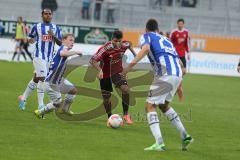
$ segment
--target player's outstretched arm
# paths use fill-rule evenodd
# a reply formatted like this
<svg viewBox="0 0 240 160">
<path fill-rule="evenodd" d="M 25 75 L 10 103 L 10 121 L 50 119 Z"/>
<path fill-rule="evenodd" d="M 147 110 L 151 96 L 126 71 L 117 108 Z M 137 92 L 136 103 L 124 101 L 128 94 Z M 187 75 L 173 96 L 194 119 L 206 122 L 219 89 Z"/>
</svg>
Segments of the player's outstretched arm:
<svg viewBox="0 0 240 160">
<path fill-rule="evenodd" d="M 150 46 L 149 44 L 145 44 L 145 46 L 144 44 L 141 50 L 140 50 L 136 56 L 128 66 L 123 70 L 122 74 L 125 75 L 140 61 L 144 56 L 148 54 L 150 50 Z"/>
<path fill-rule="evenodd" d="M 57 45 L 61 46 L 62 45 L 62 41 L 57 38 L 54 34 L 52 30 L 50 30 L 49 29 L 48 34 L 52 36 Z"/>
<path fill-rule="evenodd" d="M 136 53 L 133 47 L 132 43 L 131 42 L 129 49 L 133 55 L 135 57 L 136 57 Z"/>
<path fill-rule="evenodd" d="M 91 58 L 89 62 L 91 65 L 92 66 L 97 70 L 98 70 L 97 78 L 98 77 L 100 79 L 104 78 L 103 77 L 103 73 L 102 70 L 99 65 L 98 62 L 99 61 L 97 61 L 93 58 Z"/>
<path fill-rule="evenodd" d="M 64 57 L 68 57 L 74 55 L 78 55 L 82 56 L 82 52 L 78 51 L 72 51 L 64 50 L 60 52 L 60 56 Z"/>
</svg>

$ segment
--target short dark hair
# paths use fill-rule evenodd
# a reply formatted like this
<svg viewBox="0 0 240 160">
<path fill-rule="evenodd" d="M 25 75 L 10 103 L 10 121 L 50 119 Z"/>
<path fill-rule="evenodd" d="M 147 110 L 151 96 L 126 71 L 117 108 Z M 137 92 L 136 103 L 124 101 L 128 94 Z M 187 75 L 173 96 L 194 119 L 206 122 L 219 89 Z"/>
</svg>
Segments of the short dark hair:
<svg viewBox="0 0 240 160">
<path fill-rule="evenodd" d="M 47 10 L 51 11 L 52 14 L 52 11 L 50 8 L 44 8 L 41 13 L 43 15 L 46 10 Z"/>
<path fill-rule="evenodd" d="M 185 23 L 183 18 L 179 18 L 177 21 L 177 23 L 181 22 Z"/>
<path fill-rule="evenodd" d="M 158 25 L 158 24 L 157 20 L 153 19 L 149 19 L 146 24 L 146 29 L 149 31 L 154 31 L 159 30 Z"/>
<path fill-rule="evenodd" d="M 117 30 L 113 32 L 112 37 L 112 38 L 121 39 L 123 38 L 123 34 L 122 31 L 118 30 Z"/>
</svg>

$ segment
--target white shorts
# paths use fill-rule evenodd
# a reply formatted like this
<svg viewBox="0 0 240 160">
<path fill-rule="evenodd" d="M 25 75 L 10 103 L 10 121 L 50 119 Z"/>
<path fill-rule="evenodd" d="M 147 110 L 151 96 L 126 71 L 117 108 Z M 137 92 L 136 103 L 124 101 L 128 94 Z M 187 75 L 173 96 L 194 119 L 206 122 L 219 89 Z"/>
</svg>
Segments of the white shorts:
<svg viewBox="0 0 240 160">
<path fill-rule="evenodd" d="M 163 77 L 159 77 L 155 78 L 150 87 L 150 89 L 148 97 L 146 101 L 149 103 L 158 105 L 161 104 L 165 104 L 165 101 L 171 102 L 174 97 L 175 94 L 182 80 L 182 78 L 181 77 L 173 76 L 161 76 Z"/>
<path fill-rule="evenodd" d="M 50 99 L 53 103 L 57 103 L 55 104 L 61 103 L 62 100 L 61 95 L 62 94 L 66 94 L 74 88 L 74 85 L 70 82 L 68 80 L 64 79 L 60 85 L 53 84 L 46 82 L 45 84 L 46 90 L 45 90 L 48 95 L 49 95 Z"/>
<path fill-rule="evenodd" d="M 36 73 L 36 77 L 46 77 L 49 69 L 49 62 L 45 61 L 47 60 L 41 60 L 43 59 L 37 57 L 33 59 L 34 73 Z"/>
</svg>

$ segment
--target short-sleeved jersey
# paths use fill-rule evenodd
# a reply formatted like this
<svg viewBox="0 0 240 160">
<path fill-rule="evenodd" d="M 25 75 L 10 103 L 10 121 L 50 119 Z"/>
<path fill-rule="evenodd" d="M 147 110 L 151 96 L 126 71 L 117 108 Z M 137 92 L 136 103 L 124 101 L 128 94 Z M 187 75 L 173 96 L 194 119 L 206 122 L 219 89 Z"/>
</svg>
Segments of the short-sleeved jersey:
<svg viewBox="0 0 240 160">
<path fill-rule="evenodd" d="M 184 29 L 181 31 L 177 29 L 175 29 L 171 32 L 170 37 L 170 39 L 176 49 L 177 53 L 178 53 L 179 57 L 184 57 L 187 52 L 188 54 L 189 50 L 189 33 L 187 29 Z"/>
<path fill-rule="evenodd" d="M 26 38 L 25 25 L 22 23 L 17 23 L 16 28 L 16 34 L 15 39 L 18 40 L 22 40 Z"/>
<path fill-rule="evenodd" d="M 102 69 L 103 73 L 103 78 L 108 78 L 115 74 L 122 72 L 123 69 L 122 64 L 122 60 L 123 56 L 128 48 L 132 45 L 131 44 L 129 41 L 122 41 L 121 47 L 116 49 L 111 41 L 109 41 L 101 47 L 100 48 L 95 54 L 92 58 L 93 59 L 98 62 L 100 61 L 100 65 Z"/>
<path fill-rule="evenodd" d="M 179 63 L 179 58 L 172 43 L 165 37 L 157 33 L 153 32 L 149 32 L 142 35 L 142 36 L 140 40 L 141 46 L 148 44 L 150 47 L 150 51 L 147 56 L 152 66 L 156 76 L 173 75 L 180 77 L 182 76 L 182 72 L 181 67 Z"/>
<path fill-rule="evenodd" d="M 53 55 L 54 47 L 55 43 L 54 38 L 50 35 L 48 33 L 49 30 L 51 29 L 56 37 L 60 40 L 62 39 L 62 37 L 60 29 L 57 25 L 51 23 L 47 24 L 43 23 L 37 23 L 39 24 L 35 24 L 31 30 L 30 34 L 29 32 L 29 37 L 34 38 L 35 38 L 36 42 L 36 47 L 35 52 L 33 57 L 35 58 L 36 57 L 40 58 L 49 62 L 52 59 Z"/>
<path fill-rule="evenodd" d="M 66 63 L 67 57 L 62 57 L 60 54 L 62 50 L 67 49 L 67 48 L 62 45 L 58 50 L 57 53 L 56 53 L 51 61 L 51 63 L 48 74 L 46 78 L 46 82 L 48 82 L 52 84 L 57 84 L 57 85 L 61 83 L 62 78 L 66 69 Z"/>
</svg>

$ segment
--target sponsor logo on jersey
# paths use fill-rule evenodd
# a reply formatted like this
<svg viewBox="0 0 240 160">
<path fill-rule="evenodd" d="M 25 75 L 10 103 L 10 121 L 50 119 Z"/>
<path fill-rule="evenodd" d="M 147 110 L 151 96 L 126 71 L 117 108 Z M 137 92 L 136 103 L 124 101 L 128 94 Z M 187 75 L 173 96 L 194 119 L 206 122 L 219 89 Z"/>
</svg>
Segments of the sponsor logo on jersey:
<svg viewBox="0 0 240 160">
<path fill-rule="evenodd" d="M 53 39 L 52 35 L 42 35 L 42 41 L 47 42 L 53 41 L 51 40 Z"/>
</svg>

